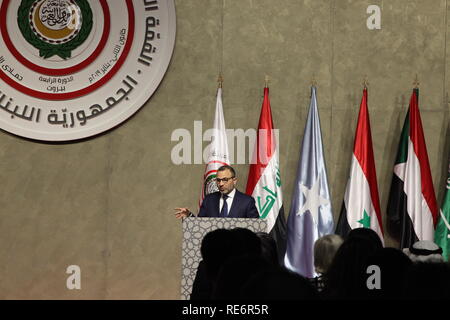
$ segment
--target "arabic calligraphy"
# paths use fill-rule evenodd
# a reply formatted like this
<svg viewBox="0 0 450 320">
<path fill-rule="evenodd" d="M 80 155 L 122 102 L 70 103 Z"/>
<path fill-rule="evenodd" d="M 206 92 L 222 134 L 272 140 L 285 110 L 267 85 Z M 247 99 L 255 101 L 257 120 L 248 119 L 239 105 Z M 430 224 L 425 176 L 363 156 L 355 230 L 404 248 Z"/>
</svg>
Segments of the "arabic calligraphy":
<svg viewBox="0 0 450 320">
<path fill-rule="evenodd" d="M 100 69 L 98 69 L 93 73 L 89 76 L 89 82 L 91 83 L 97 78 L 99 78 L 106 74 L 107 71 L 112 67 L 112 63 L 108 62 L 105 62 Z"/>
<path fill-rule="evenodd" d="M 115 45 L 112 52 L 113 54 L 113 58 L 103 64 L 102 67 L 96 70 L 92 73 L 89 76 L 89 83 L 93 83 L 96 80 L 100 78 L 107 73 L 107 72 L 114 64 L 119 58 L 119 55 L 122 50 L 123 44 L 125 46 L 127 29 L 123 28 L 122 30 L 121 28 L 118 44 Z"/>
<path fill-rule="evenodd" d="M 18 80 L 19 82 L 23 80 L 23 76 L 22 76 L 18 73 L 14 73 L 14 68 L 9 66 L 10 65 L 4 64 L 1 67 L 4 71 L 10 73 L 12 77 Z"/>
<path fill-rule="evenodd" d="M 47 91 L 55 93 L 65 92 L 66 90 L 66 85 L 70 83 L 74 80 L 74 76 L 66 77 L 51 77 L 41 76 L 37 79 L 40 81 L 49 84 L 46 88 Z"/>
<path fill-rule="evenodd" d="M 257 196 L 257 200 L 258 208 L 260 215 L 262 219 L 266 217 L 272 209 L 278 197 L 278 193 L 277 190 L 273 191 L 274 190 L 269 189 L 269 186 L 264 186 L 263 188 L 268 194 L 267 193 L 265 197 L 265 201 L 262 205 L 261 200 L 262 196 Z M 281 179 L 280 170 L 278 166 L 276 166 L 276 184 L 275 188 L 280 187 L 281 187 Z"/>
<path fill-rule="evenodd" d="M 6 60 L 3 55 L 1 56 L 0 57 L 0 61 L 1 69 L 10 74 L 11 74 L 11 76 L 19 81 L 19 82 L 23 80 L 23 76 L 21 76 L 17 71 L 15 74 L 14 70 L 15 71 L 13 67 L 12 67 L 7 64 L 3 64 L 7 61 Z"/>
<path fill-rule="evenodd" d="M 158 1 L 156 0 L 144 0 L 144 2 L 145 10 L 148 11 L 158 10 Z"/>
<path fill-rule="evenodd" d="M 105 105 L 95 104 L 90 106 L 88 112 L 83 109 L 71 112 L 66 108 L 62 108 L 60 112 L 55 109 L 51 109 L 47 116 L 48 123 L 52 125 L 60 125 L 64 128 L 73 128 L 77 125 L 84 126 L 87 122 L 87 121 L 100 115 L 119 104 L 124 100 L 128 100 L 130 94 L 138 83 L 136 80 L 129 75 L 128 74 L 122 82 L 123 86 L 117 90 L 116 89 L 115 95 L 105 98 Z M 41 108 L 30 107 L 26 104 L 23 108 L 17 105 L 12 109 L 12 105 L 15 99 L 9 98 L 0 91 L 0 109 L 11 114 L 11 119 L 18 118 L 29 121 L 39 122 L 41 113 L 42 112 Z"/>
<path fill-rule="evenodd" d="M 146 18 L 146 30 L 144 43 L 141 50 L 140 56 L 137 61 L 147 66 L 150 66 L 153 59 L 152 54 L 156 53 L 156 48 L 151 42 L 155 39 L 155 35 L 160 40 L 160 33 L 156 33 L 153 29 L 160 24 L 160 20 L 155 18 L 151 16 Z"/>
<path fill-rule="evenodd" d="M 40 18 L 43 23 L 50 27 L 56 27 L 56 29 L 61 29 L 66 27 L 71 20 L 72 16 L 71 12 L 69 11 L 69 7 L 67 2 L 63 0 L 55 0 L 51 1 L 48 1 L 42 5 L 40 12 Z"/>
<path fill-rule="evenodd" d="M 57 77 L 59 78 L 53 77 L 48 77 L 40 76 L 38 80 L 42 82 L 48 83 L 50 85 L 55 84 L 66 85 L 74 80 L 74 78 L 73 76 L 67 77 Z"/>
<path fill-rule="evenodd" d="M 120 32 L 120 36 L 119 41 L 120 45 L 124 46 L 127 38 L 126 37 L 127 29 L 123 28 L 122 28 Z"/>
<path fill-rule="evenodd" d="M 29 109 L 29 105 L 25 105 L 22 109 L 20 106 L 16 105 L 13 110 L 9 108 L 14 100 L 10 97 L 4 105 L 3 102 L 7 96 L 0 91 L 0 107 L 2 110 L 7 112 L 11 115 L 11 119 L 15 119 L 13 118 L 17 117 L 28 121 L 32 121 L 34 117 L 36 109 L 37 111 L 35 121 L 38 122 L 40 121 L 40 117 L 41 109 L 39 108 L 31 107 L 29 115 L 28 113 Z"/>
<path fill-rule="evenodd" d="M 128 100 L 130 98 L 128 96 L 134 88 L 138 83 L 135 79 L 128 75 L 122 82 L 125 87 L 120 88 L 115 92 L 116 96 L 112 96 L 105 99 L 105 105 L 95 104 L 89 107 L 90 115 L 87 115 L 86 110 L 79 110 L 75 112 L 68 112 L 67 108 L 61 109 L 62 115 L 60 116 L 54 109 L 49 112 L 47 119 L 48 123 L 52 125 L 61 125 L 65 128 L 71 128 L 75 127 L 76 123 L 75 119 L 78 120 L 78 124 L 83 127 L 87 122 L 89 120 L 98 116 L 112 108 L 120 103 L 124 100 Z"/>
</svg>

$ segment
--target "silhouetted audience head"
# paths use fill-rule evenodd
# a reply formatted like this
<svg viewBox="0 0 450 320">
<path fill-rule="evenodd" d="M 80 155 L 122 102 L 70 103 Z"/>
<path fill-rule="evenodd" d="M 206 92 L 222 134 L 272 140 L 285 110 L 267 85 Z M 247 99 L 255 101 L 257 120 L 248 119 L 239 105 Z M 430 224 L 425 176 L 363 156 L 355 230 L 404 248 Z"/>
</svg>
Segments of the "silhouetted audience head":
<svg viewBox="0 0 450 320">
<path fill-rule="evenodd" d="M 236 291 L 236 286 L 244 281 L 252 274 L 251 266 L 252 262 L 254 264 L 253 268 L 256 269 L 262 260 L 261 255 L 261 239 L 253 232 L 244 228 L 236 228 L 229 230 L 229 247 L 228 254 L 219 267 L 217 271 L 217 277 L 213 286 L 212 299 L 221 299 L 232 298 L 233 291 Z"/>
<path fill-rule="evenodd" d="M 379 249 L 367 259 L 366 268 L 370 266 L 375 266 L 379 267 L 379 282 L 380 287 L 372 290 L 367 289 L 368 291 L 368 296 L 372 298 L 383 299 L 393 299 L 402 297 L 402 292 L 404 280 L 404 276 L 408 269 L 412 265 L 412 261 L 400 250 L 395 248 L 383 248 Z M 366 277 L 367 278 L 372 274 L 367 274 Z"/>
<path fill-rule="evenodd" d="M 316 240 L 314 244 L 314 261 L 315 271 L 320 274 L 323 274 L 327 272 L 337 251 L 344 241 L 342 237 L 338 235 L 334 234 L 329 234 L 331 235 L 326 235 Z"/>
<path fill-rule="evenodd" d="M 236 228 L 231 230 L 219 229 L 209 232 L 203 239 L 201 246 L 201 253 L 206 269 L 216 275 L 222 264 L 231 257 L 245 255 L 261 255 L 261 242 L 255 233 L 247 229 L 241 228 Z"/>
<path fill-rule="evenodd" d="M 231 234 L 229 230 L 221 229 L 212 231 L 205 235 L 202 241 L 200 251 L 203 259 L 199 264 L 193 284 L 190 299 L 193 300 L 199 300 L 210 299 L 215 281 L 221 265 L 225 262 L 229 255 Z"/>
<path fill-rule="evenodd" d="M 442 262 L 441 248 L 431 241 L 420 241 L 403 251 L 392 248 L 384 248 L 378 235 L 371 229 L 359 228 L 351 231 L 344 242 L 339 235 L 327 235 L 317 240 L 314 245 L 314 256 L 316 271 L 325 275 L 317 279 L 324 279 L 325 287 L 321 293 L 324 298 L 333 299 L 393 299 L 397 298 L 430 299 L 450 298 L 450 264 Z M 199 266 L 190 299 L 205 299 L 280 300 L 311 300 L 320 298 L 310 280 L 279 266 L 275 240 L 267 233 L 255 233 L 245 228 L 236 228 L 231 230 L 218 229 L 207 234 L 202 241 L 201 252 L 203 259 Z"/>
<path fill-rule="evenodd" d="M 224 263 L 229 256 L 231 251 L 231 239 L 232 235 L 230 230 L 221 229 L 217 229 L 208 233 L 203 238 L 200 251 L 205 265 L 205 270 L 210 278 L 215 278 L 221 265 Z"/>
<path fill-rule="evenodd" d="M 418 241 L 413 244 L 410 248 L 403 249 L 403 252 L 414 262 L 444 262 L 442 254 L 442 249 L 436 244 L 432 241 L 422 240 L 423 241 Z"/>
<path fill-rule="evenodd" d="M 352 229 L 348 234 L 346 238 L 347 239 L 355 238 L 360 239 L 365 239 L 369 241 L 372 245 L 375 250 L 383 247 L 383 244 L 380 238 L 377 233 L 373 230 L 369 228 L 355 228 L 357 229 Z"/>
<path fill-rule="evenodd" d="M 234 257 L 244 255 L 261 255 L 261 241 L 259 237 L 253 232 L 247 229 L 243 228 L 235 228 L 230 230 L 229 229 L 230 235 L 230 257 L 232 256 Z"/>
<path fill-rule="evenodd" d="M 267 261 L 260 256 L 254 255 L 245 255 L 243 256 L 231 257 L 223 264 L 220 270 L 214 287 L 212 293 L 212 299 L 220 300 L 223 299 L 238 299 L 240 290 L 247 280 L 255 274 L 273 268 Z"/>
<path fill-rule="evenodd" d="M 357 236 L 359 237 L 350 237 L 344 241 L 338 250 L 326 275 L 325 286 L 323 292 L 324 296 L 331 299 L 362 298 L 367 298 L 366 281 L 366 264 L 368 257 L 374 253 L 378 249 L 373 240 Z"/>
<path fill-rule="evenodd" d="M 219 229 L 212 231 L 205 235 L 202 242 L 200 251 L 203 259 L 199 265 L 193 285 L 191 296 L 191 300 L 206 299 L 211 298 L 212 293 L 216 285 L 219 273 L 223 265 L 230 259 L 234 257 L 243 257 L 250 256 L 261 257 L 261 242 L 257 235 L 248 229 L 240 228 L 236 228 L 231 230 Z"/>
<path fill-rule="evenodd" d="M 278 254 L 277 249 L 276 243 L 272 236 L 267 233 L 263 232 L 257 232 L 256 234 L 260 240 L 261 242 L 261 254 L 264 259 L 271 264 L 275 266 L 279 266 Z"/>
<path fill-rule="evenodd" d="M 404 297 L 411 299 L 450 299 L 450 264 L 446 263 L 417 262 L 411 265 L 406 275 L 404 285 Z"/>
<path fill-rule="evenodd" d="M 258 300 L 312 300 L 318 298 L 317 293 L 309 281 L 298 274 L 279 268 L 271 271 L 267 271 L 256 274 L 249 279 L 242 288 L 240 292 L 241 299 Z"/>
<path fill-rule="evenodd" d="M 205 300 L 210 299 L 213 287 L 213 283 L 211 279 L 208 275 L 206 269 L 204 261 L 202 259 L 199 263 L 194 281 L 192 286 L 192 290 L 190 296 L 190 300 Z"/>
</svg>

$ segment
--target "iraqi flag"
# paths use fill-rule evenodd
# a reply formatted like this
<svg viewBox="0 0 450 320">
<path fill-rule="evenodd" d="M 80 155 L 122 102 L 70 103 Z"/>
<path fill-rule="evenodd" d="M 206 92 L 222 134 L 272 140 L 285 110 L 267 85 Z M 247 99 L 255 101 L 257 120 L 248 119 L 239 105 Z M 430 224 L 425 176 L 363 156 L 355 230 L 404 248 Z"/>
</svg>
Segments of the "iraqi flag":
<svg viewBox="0 0 450 320">
<path fill-rule="evenodd" d="M 218 190 L 215 180 L 217 173 L 217 169 L 224 165 L 229 165 L 229 152 L 223 111 L 222 98 L 222 88 L 218 87 L 217 94 L 215 116 L 213 129 L 211 133 L 211 144 L 206 148 L 207 160 L 199 202 L 199 207 L 200 207 L 205 196 Z"/>
<path fill-rule="evenodd" d="M 284 215 L 282 190 L 281 187 L 281 178 L 276 140 L 269 98 L 269 87 L 264 88 L 264 100 L 262 106 L 259 122 L 256 143 L 252 163 L 249 170 L 246 193 L 254 197 L 260 217 L 266 219 L 270 233 L 276 241 L 280 261 L 282 261 L 285 253 L 286 243 L 286 223 Z"/>
<path fill-rule="evenodd" d="M 419 93 L 418 89 L 414 89 L 410 101 L 409 109 L 404 124 L 397 153 L 387 210 L 388 217 L 391 227 L 400 237 L 400 244 L 401 248 L 408 248 L 415 242 L 419 240 L 434 240 L 434 229 L 437 221 L 438 213 L 438 209 L 431 174 L 425 141 L 420 114 L 418 106 L 418 97 Z"/>
<path fill-rule="evenodd" d="M 364 87 L 355 136 L 354 146 L 351 164 L 350 174 L 345 193 L 344 200 L 339 219 L 336 229 L 336 233 L 344 237 L 353 229 L 362 227 L 371 229 L 375 231 L 383 243 L 383 232 L 375 166 L 369 117 L 367 101 L 367 89 Z"/>
</svg>

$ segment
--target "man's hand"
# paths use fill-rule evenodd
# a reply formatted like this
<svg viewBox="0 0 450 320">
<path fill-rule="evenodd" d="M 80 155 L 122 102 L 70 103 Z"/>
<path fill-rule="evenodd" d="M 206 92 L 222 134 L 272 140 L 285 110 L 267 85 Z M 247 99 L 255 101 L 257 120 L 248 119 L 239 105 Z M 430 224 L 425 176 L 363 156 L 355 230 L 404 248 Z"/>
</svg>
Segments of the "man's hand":
<svg viewBox="0 0 450 320">
<path fill-rule="evenodd" d="M 177 208 L 173 209 L 176 211 L 175 214 L 176 218 L 178 219 L 185 218 L 191 215 L 191 213 L 189 209 L 187 208 Z"/>
</svg>

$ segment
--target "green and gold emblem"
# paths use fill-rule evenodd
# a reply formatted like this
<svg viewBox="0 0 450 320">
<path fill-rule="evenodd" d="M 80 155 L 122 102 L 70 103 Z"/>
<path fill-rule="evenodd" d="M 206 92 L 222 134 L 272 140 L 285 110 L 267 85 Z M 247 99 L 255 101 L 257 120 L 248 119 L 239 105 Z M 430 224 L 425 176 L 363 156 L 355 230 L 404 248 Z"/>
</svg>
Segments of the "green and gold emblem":
<svg viewBox="0 0 450 320">
<path fill-rule="evenodd" d="M 18 10 L 17 21 L 21 32 L 26 41 L 39 50 L 39 54 L 43 59 L 47 59 L 55 55 L 63 59 L 67 59 L 71 57 L 71 52 L 82 44 L 88 37 L 92 29 L 93 23 L 93 16 L 88 1 L 84 0 L 22 0 Z"/>
</svg>

